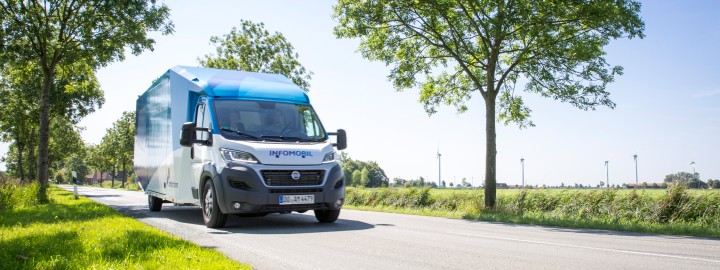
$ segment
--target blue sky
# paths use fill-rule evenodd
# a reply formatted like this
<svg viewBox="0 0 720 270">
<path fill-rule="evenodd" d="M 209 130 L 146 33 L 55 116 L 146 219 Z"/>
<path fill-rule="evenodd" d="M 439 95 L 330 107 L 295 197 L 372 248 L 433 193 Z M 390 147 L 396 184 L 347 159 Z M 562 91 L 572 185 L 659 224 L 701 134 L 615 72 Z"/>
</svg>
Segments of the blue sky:
<svg viewBox="0 0 720 270">
<path fill-rule="evenodd" d="M 702 179 L 720 179 L 720 57 L 717 50 L 720 39 L 720 1 L 644 1 L 641 15 L 646 24 L 645 39 L 615 40 L 606 49 L 608 63 L 625 67 L 625 74 L 608 87 L 612 100 L 617 103 L 617 109 L 599 108 L 595 111 L 582 111 L 570 105 L 524 93 L 525 102 L 533 110 L 532 119 L 537 127 L 525 129 L 498 124 L 498 182 L 514 184 L 521 182 L 520 158 L 525 157 L 525 182 L 532 185 L 589 184 L 593 186 L 606 179 L 604 161 L 609 160 L 610 184 L 634 182 L 635 169 L 632 156 L 637 152 L 640 181 L 659 182 L 669 173 L 693 170 L 689 163 L 694 160 Z M 87 128 L 82 134 L 87 142 L 98 143 L 111 123 L 127 110 L 134 110 L 135 100 L 150 84 L 153 79 L 175 65 L 198 65 L 197 58 L 213 51 L 209 43 L 210 36 L 227 34 L 242 19 L 265 23 L 268 30 L 281 32 L 294 46 L 306 68 L 314 72 L 309 96 L 327 130 L 346 129 L 349 136 L 348 153 L 355 159 L 377 161 L 390 177 L 414 178 L 422 176 L 436 182 L 438 175 L 436 153 L 438 146 L 442 155 L 442 172 L 444 181 L 459 183 L 463 177 L 477 185 L 483 180 L 485 147 L 484 122 L 484 104 L 478 94 L 468 103 L 469 111 L 458 115 L 452 107 L 441 106 L 435 115 L 429 117 L 418 102 L 418 89 L 396 92 L 386 78 L 390 69 L 383 64 L 364 60 L 356 51 L 359 40 L 336 39 L 331 32 L 336 23 L 331 17 L 333 1 L 203 1 L 201 6 L 197 1 L 167 1 L 177 32 L 171 36 L 157 36 L 155 50 L 138 56 L 129 55 L 125 61 L 111 64 L 97 73 L 106 97 L 106 105 L 80 123 Z M 2 145 L 0 152 L 4 154 L 8 146 Z"/>
</svg>

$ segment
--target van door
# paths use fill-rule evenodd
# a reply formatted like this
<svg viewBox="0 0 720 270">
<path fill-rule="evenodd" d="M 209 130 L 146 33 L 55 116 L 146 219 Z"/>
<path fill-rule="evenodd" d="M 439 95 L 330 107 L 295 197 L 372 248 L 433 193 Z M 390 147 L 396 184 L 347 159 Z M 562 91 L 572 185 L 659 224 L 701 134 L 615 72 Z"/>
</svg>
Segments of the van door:
<svg viewBox="0 0 720 270">
<path fill-rule="evenodd" d="M 198 185 L 203 169 L 204 165 L 210 162 L 209 151 L 210 146 L 202 143 L 196 143 L 191 146 L 191 161 L 193 180 L 192 186 L 193 198 L 198 200 L 202 191 Z M 196 106 L 195 115 L 195 119 L 196 127 L 210 129 L 211 127 L 210 115 L 206 99 L 201 99 Z M 204 141 L 212 139 L 211 134 L 205 131 L 196 131 L 196 139 Z M 197 194 L 198 198 L 195 197 Z"/>
</svg>

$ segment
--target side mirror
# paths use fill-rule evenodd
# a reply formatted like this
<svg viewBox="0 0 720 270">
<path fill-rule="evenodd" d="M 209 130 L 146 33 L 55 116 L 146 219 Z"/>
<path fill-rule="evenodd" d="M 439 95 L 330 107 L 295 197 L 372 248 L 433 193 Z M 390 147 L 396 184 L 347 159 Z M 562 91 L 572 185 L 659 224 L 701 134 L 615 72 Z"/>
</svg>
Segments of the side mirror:
<svg viewBox="0 0 720 270">
<path fill-rule="evenodd" d="M 181 132 L 180 140 L 179 142 L 181 146 L 188 147 L 192 145 L 192 144 L 195 140 L 195 123 L 193 122 L 187 122 L 182 125 Z"/>
<path fill-rule="evenodd" d="M 338 150 L 343 150 L 347 148 L 347 138 L 346 131 L 342 129 L 338 129 L 337 132 L 333 133 L 328 133 L 329 135 L 333 135 L 337 136 L 337 143 L 333 144 Z"/>
</svg>

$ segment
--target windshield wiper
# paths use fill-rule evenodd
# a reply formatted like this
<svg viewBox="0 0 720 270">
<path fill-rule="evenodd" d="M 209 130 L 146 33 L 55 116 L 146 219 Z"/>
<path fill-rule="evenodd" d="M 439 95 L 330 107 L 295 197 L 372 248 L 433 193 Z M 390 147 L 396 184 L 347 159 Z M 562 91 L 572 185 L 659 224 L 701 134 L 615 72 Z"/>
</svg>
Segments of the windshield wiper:
<svg viewBox="0 0 720 270">
<path fill-rule="evenodd" d="M 228 128 L 221 128 L 222 131 L 225 131 L 232 132 L 238 135 L 245 136 L 251 138 L 255 140 L 259 140 L 261 139 L 257 137 L 246 133 L 244 133 L 240 131 Z"/>
<path fill-rule="evenodd" d="M 278 139 L 281 141 L 289 141 L 308 142 L 314 142 L 314 140 L 305 139 L 297 137 L 280 136 L 272 135 L 264 135 L 259 138 L 266 139 Z"/>
</svg>

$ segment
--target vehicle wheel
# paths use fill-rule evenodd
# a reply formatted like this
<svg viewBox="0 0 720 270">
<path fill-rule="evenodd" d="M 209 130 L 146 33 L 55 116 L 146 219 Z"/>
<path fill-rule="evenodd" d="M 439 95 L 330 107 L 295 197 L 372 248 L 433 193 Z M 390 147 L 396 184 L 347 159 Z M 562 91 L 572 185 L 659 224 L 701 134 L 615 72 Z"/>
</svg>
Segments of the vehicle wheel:
<svg viewBox="0 0 720 270">
<path fill-rule="evenodd" d="M 321 223 L 331 223 L 335 222 L 338 218 L 340 213 L 340 210 L 314 210 L 315 215 L 317 220 Z"/>
<path fill-rule="evenodd" d="M 218 205 L 217 201 L 217 197 L 212 180 L 208 180 L 205 184 L 203 195 L 203 199 L 201 201 L 201 205 L 203 213 L 203 217 L 205 225 L 209 228 L 217 228 L 222 227 L 225 225 L 227 218 L 227 214 L 223 214 Z"/>
<path fill-rule="evenodd" d="M 149 210 L 152 212 L 158 212 L 161 210 L 163 202 L 163 199 L 149 195 L 148 196 L 148 202 Z"/>
</svg>

